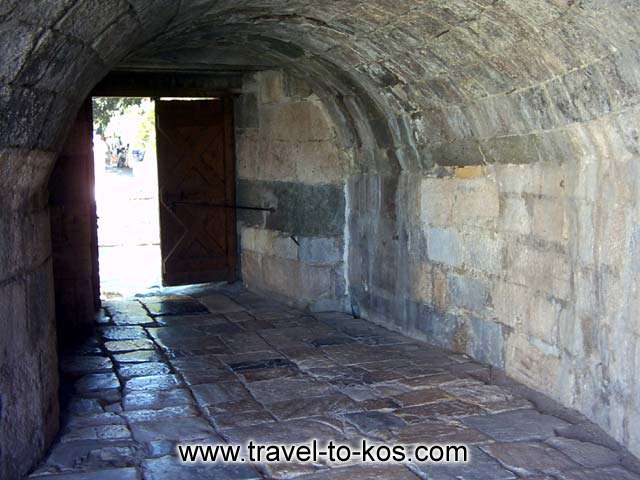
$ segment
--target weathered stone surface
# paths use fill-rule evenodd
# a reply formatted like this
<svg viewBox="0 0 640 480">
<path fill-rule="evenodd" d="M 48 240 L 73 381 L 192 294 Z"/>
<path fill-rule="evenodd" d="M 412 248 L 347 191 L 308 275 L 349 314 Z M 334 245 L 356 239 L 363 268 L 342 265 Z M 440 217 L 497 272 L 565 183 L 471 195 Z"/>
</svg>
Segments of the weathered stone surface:
<svg viewBox="0 0 640 480">
<path fill-rule="evenodd" d="M 608 467 L 591 470 L 575 470 L 558 474 L 557 477 L 561 480 L 597 480 L 637 480 L 640 476 L 620 467 Z"/>
<path fill-rule="evenodd" d="M 463 420 L 464 423 L 487 434 L 496 440 L 505 442 L 529 440 L 544 440 L 555 435 L 555 430 L 567 426 L 567 423 L 555 417 L 541 414 L 533 410 L 520 410 L 516 411 L 500 413 L 496 414 L 470 417 Z"/>
<path fill-rule="evenodd" d="M 400 429 L 408 424 L 400 417 L 392 413 L 386 412 L 369 411 L 365 412 L 345 414 L 343 417 L 357 428 L 362 434 L 371 435 L 378 437 L 387 437 L 391 435 L 391 431 L 395 429 Z"/>
<path fill-rule="evenodd" d="M 98 425 L 89 427 L 75 428 L 62 436 L 59 440 L 63 443 L 84 440 L 125 440 L 131 438 L 131 434 L 128 428 L 123 425 Z"/>
<path fill-rule="evenodd" d="M 83 377 L 75 383 L 75 387 L 78 392 L 81 393 L 120 388 L 120 383 L 116 375 L 112 373 L 105 373 L 103 374 L 90 374 Z"/>
<path fill-rule="evenodd" d="M 255 398 L 266 404 L 270 404 L 294 398 L 305 398 L 323 396 L 336 392 L 336 389 L 331 384 L 324 382 L 320 382 L 311 378 L 298 377 L 259 381 L 250 383 L 247 387 Z"/>
<path fill-rule="evenodd" d="M 223 480 L 248 480 L 261 478 L 257 471 L 247 465 L 235 464 L 237 465 L 220 465 L 216 464 L 210 465 L 186 465 L 180 462 L 176 457 L 165 456 L 156 459 L 146 460 L 142 467 L 146 477 L 150 480 L 161 480 L 167 478 L 174 478 L 178 480 L 195 480 L 203 478 L 213 478 Z"/>
<path fill-rule="evenodd" d="M 321 421 L 317 420 L 303 419 L 305 420 L 292 420 L 281 422 L 267 423 L 250 427 L 239 428 L 224 430 L 224 435 L 230 442 L 237 443 L 244 443 L 252 439 L 256 442 L 260 443 L 265 442 L 282 443 L 286 444 L 307 442 L 315 438 L 320 442 L 327 441 L 332 439 L 336 442 L 342 441 L 343 437 L 340 432 Z"/>
<path fill-rule="evenodd" d="M 216 325 L 227 322 L 226 318 L 220 315 L 212 315 L 198 314 L 196 315 L 189 315 L 179 316 L 181 315 L 156 317 L 155 319 L 157 323 L 162 326 L 191 326 L 212 325 Z"/>
<path fill-rule="evenodd" d="M 417 464 L 419 469 L 426 474 L 428 478 L 447 480 L 473 480 L 483 478 L 499 480 L 510 480 L 518 478 L 514 473 L 504 468 L 494 459 L 489 456 L 477 447 L 471 447 L 469 450 L 469 458 L 468 463 L 444 465 L 432 464 Z"/>
<path fill-rule="evenodd" d="M 67 357 L 61 360 L 60 366 L 61 372 L 72 374 L 80 374 L 106 372 L 112 371 L 113 366 L 111 361 L 108 357 L 92 356 L 75 356 L 73 357 Z"/>
<path fill-rule="evenodd" d="M 94 415 L 71 416 L 65 419 L 62 425 L 67 429 L 71 429 L 91 426 L 108 425 L 125 424 L 125 420 L 113 412 L 105 412 L 103 413 L 98 413 Z"/>
<path fill-rule="evenodd" d="M 256 411 L 251 411 L 228 413 L 224 413 L 211 415 L 212 420 L 218 429 L 225 429 L 252 426 L 275 421 L 275 417 L 265 410 L 258 410 Z"/>
<path fill-rule="evenodd" d="M 490 438 L 474 429 L 469 428 L 458 422 L 447 422 L 433 421 L 428 423 L 412 424 L 394 429 L 393 440 L 405 444 L 412 444 L 430 442 L 437 442 L 441 444 L 453 443 L 474 444 L 487 442 Z"/>
<path fill-rule="evenodd" d="M 132 340 L 112 341 L 105 342 L 105 347 L 108 351 L 113 352 L 128 352 L 138 350 L 153 350 L 153 342 L 147 339 L 140 339 L 136 340 Z"/>
<path fill-rule="evenodd" d="M 123 405 L 125 410 L 154 409 L 159 409 L 167 407 L 192 404 L 193 400 L 188 390 L 184 389 L 174 389 L 172 390 L 136 391 L 125 394 L 123 398 Z"/>
<path fill-rule="evenodd" d="M 419 423 L 430 420 L 435 420 L 448 417 L 453 418 L 461 418 L 476 415 L 483 410 L 478 406 L 458 400 L 447 400 L 440 402 L 403 408 L 395 411 L 395 413 L 409 423 Z"/>
<path fill-rule="evenodd" d="M 193 417 L 198 415 L 198 413 L 192 405 L 183 405 L 181 406 L 168 407 L 155 410 L 140 410 L 124 411 L 121 415 L 130 423 L 149 422 L 163 420 L 171 420 L 180 417 Z"/>
<path fill-rule="evenodd" d="M 197 1 L 182 9 L 167 0 L 101 2 L 21 2 L 9 0 L 2 4 L 4 60 L 0 73 L 0 143 L 4 147 L 41 148 L 52 161 L 78 106 L 98 80 L 125 58 L 119 69 L 199 70 L 229 72 L 273 70 L 231 85 L 249 93 L 248 115 L 238 115 L 240 130 L 262 140 L 256 159 L 269 159 L 265 182 L 285 184 L 254 196 L 278 208 L 277 213 L 251 212 L 257 226 L 277 220 L 285 232 L 301 234 L 297 226 L 315 226 L 319 235 L 348 235 L 348 282 L 331 284 L 334 291 L 348 287 L 354 308 L 371 319 L 392 323 L 403 331 L 428 335 L 439 345 L 479 355 L 498 337 L 476 338 L 484 329 L 469 328 L 465 303 L 446 295 L 449 276 L 468 274 L 480 281 L 503 279 L 529 288 L 555 306 L 563 306 L 552 323 L 566 331 L 542 328 L 529 305 L 516 305 L 526 312 L 487 359 L 519 379 L 590 415 L 637 453 L 638 402 L 633 380 L 636 342 L 620 340 L 633 338 L 636 245 L 635 235 L 638 78 L 636 6 L 635 2 L 476 2 L 460 0 L 451 5 L 374 1 L 367 5 L 353 2 L 247 2 L 239 12 L 234 2 Z M 42 262 L 50 255 L 47 222 L 27 228 L 32 219 L 49 216 L 43 207 L 50 163 L 37 171 L 2 157 L 2 258 L 11 259 L 2 280 L 4 351 L 11 359 L 2 392 L 22 392 L 41 406 L 22 413 L 3 397 L 13 432 L 28 424 L 26 439 L 43 426 L 33 423 L 54 404 L 55 377 L 51 266 Z M 496 268 L 494 249 L 486 246 L 487 265 L 482 254 L 453 272 L 442 262 L 433 275 L 433 302 L 412 298 L 407 273 L 415 258 L 426 252 L 414 193 L 422 174 L 448 185 L 441 189 L 462 206 L 449 211 L 466 253 L 474 238 L 494 237 L 508 246 L 502 270 L 487 277 L 486 267 Z M 337 186 L 334 203 L 315 202 L 308 184 Z M 342 218 L 335 233 L 319 220 L 329 213 Z M 506 195 L 520 203 L 504 223 Z M 316 304 L 352 305 L 328 294 Z M 262 185 L 250 184 L 239 197 L 248 198 Z M 455 167 L 471 164 L 484 167 L 456 174 Z M 489 304 L 481 320 L 489 325 L 493 314 Z M 10 465 L 33 464 L 20 454 Z M 32 326 L 38 324 L 44 338 L 36 342 Z M 628 354 L 609 355 L 624 343 Z M 483 190 L 485 185 L 499 185 L 499 193 Z M 281 192 L 296 188 L 303 194 L 287 196 Z M 455 184 L 482 184 L 478 190 Z M 349 169 L 335 169 L 343 160 Z M 504 233 L 499 226 L 516 225 Z"/>
<path fill-rule="evenodd" d="M 132 352 L 120 353 L 114 355 L 114 359 L 116 362 L 121 364 L 132 363 L 159 362 L 161 359 L 160 355 L 156 352 L 152 350 L 140 350 Z"/>
<path fill-rule="evenodd" d="M 235 302 L 228 297 L 218 294 L 215 294 L 202 297 L 199 297 L 198 301 L 207 307 L 208 311 L 215 314 L 224 314 L 234 312 L 238 312 L 246 310 L 241 305 Z"/>
<path fill-rule="evenodd" d="M 390 466 L 384 466 L 355 466 L 340 468 L 334 468 L 310 475 L 304 475 L 298 478 L 306 480 L 377 480 L 381 480 L 391 478 L 399 480 L 417 480 L 419 477 L 403 466 L 396 465 Z"/>
<path fill-rule="evenodd" d="M 553 474 L 577 468 L 577 464 L 570 460 L 568 457 L 544 444 L 535 442 L 523 442 L 519 443 L 498 443 L 489 445 L 482 447 L 484 451 L 488 453 L 495 458 L 503 465 L 510 470 L 517 472 L 522 475 Z"/>
<path fill-rule="evenodd" d="M 231 346 L 248 344 L 248 352 L 216 355 L 185 351 L 164 361 L 115 365 L 119 376 L 126 380 L 123 396 L 115 374 L 91 373 L 80 379 L 88 389 L 81 394 L 97 397 L 93 399 L 74 397 L 65 419 L 63 433 L 43 465 L 36 472 L 40 477 L 70 471 L 87 471 L 86 475 L 111 475 L 110 470 L 139 465 L 141 478 L 161 476 L 161 467 L 181 478 L 210 474 L 223 479 L 258 473 L 223 464 L 176 468 L 175 445 L 183 441 L 216 444 L 224 442 L 299 443 L 313 439 L 358 445 L 363 436 L 373 441 L 408 444 L 461 443 L 470 447 L 471 462 L 452 465 L 413 462 L 410 469 L 396 465 L 308 465 L 298 464 L 260 465 L 259 472 L 278 478 L 388 478 L 413 478 L 474 479 L 478 478 L 515 479 L 515 472 L 533 480 L 594 475 L 635 478 L 621 466 L 631 466 L 630 459 L 609 438 L 579 415 L 563 409 L 542 395 L 529 391 L 467 356 L 432 348 L 344 314 L 301 315 L 293 311 L 249 295 L 243 311 L 282 325 L 251 333 L 223 335 Z M 199 328 L 220 325 L 207 323 L 192 326 L 144 327 L 154 331 L 172 329 L 179 340 L 190 342 L 194 337 L 203 342 L 220 338 Z M 115 346 L 112 356 L 151 352 L 155 350 L 127 350 L 133 346 L 155 346 L 159 340 L 105 341 Z M 363 345 L 363 339 L 388 338 L 392 344 Z M 252 345 L 263 346 L 268 339 L 269 351 L 253 351 Z M 88 347 L 101 349 L 100 341 L 87 342 Z M 531 403 L 518 396 L 527 393 Z M 510 410 L 496 415 L 485 412 Z M 493 380 L 505 386 L 483 383 Z M 527 407 L 533 405 L 546 415 Z M 555 415 L 579 424 L 570 424 Z"/>
<path fill-rule="evenodd" d="M 136 377 L 142 377 L 154 375 L 165 375 L 170 373 L 170 369 L 166 364 L 159 362 L 148 362 L 144 363 L 119 365 L 118 369 L 118 373 L 123 379 L 127 380 Z"/>
<path fill-rule="evenodd" d="M 333 415 L 360 410 L 356 404 L 349 398 L 340 394 L 334 394 L 316 398 L 307 398 L 302 401 L 298 399 L 287 400 L 269 404 L 269 411 L 279 420 L 285 420 L 325 415 Z"/>
<path fill-rule="evenodd" d="M 595 468 L 608 466 L 617 464 L 620 459 L 620 454 L 605 447 L 592 443 L 569 439 L 561 437 L 554 437 L 547 440 L 547 443 L 554 447 L 575 462 L 585 467 Z"/>
<path fill-rule="evenodd" d="M 401 394 L 392 398 L 403 407 L 426 404 L 451 399 L 451 398 L 446 392 L 439 389 L 422 389 Z"/>
<path fill-rule="evenodd" d="M 142 327 L 136 326 L 127 326 L 125 327 L 104 327 L 101 329 L 101 333 L 104 338 L 108 340 L 130 340 L 143 339 L 147 337 Z"/>
<path fill-rule="evenodd" d="M 180 385 L 180 380 L 174 375 L 149 375 L 151 376 L 134 377 L 127 381 L 125 385 L 125 392 L 127 393 L 137 391 L 147 391 L 170 390 Z"/>
<path fill-rule="evenodd" d="M 146 307 L 153 316 L 179 315 L 208 314 L 209 312 L 206 307 L 197 301 L 187 299 L 181 300 L 166 300 L 158 302 L 145 302 Z"/>
<path fill-rule="evenodd" d="M 239 382 L 216 382 L 218 383 L 193 385 L 191 388 L 197 402 L 203 406 L 228 403 L 235 403 L 251 399 L 248 390 Z"/>
<path fill-rule="evenodd" d="M 212 426 L 207 422 L 200 418 L 192 417 L 174 417 L 169 421 L 163 419 L 141 422 L 131 423 L 131 432 L 134 439 L 139 442 L 155 441 L 160 440 L 172 440 L 186 442 L 196 440 L 202 440 L 215 437 L 215 433 Z"/>
<path fill-rule="evenodd" d="M 70 473 L 59 475 L 49 475 L 39 476 L 35 478 L 46 480 L 139 480 L 139 475 L 136 469 L 132 468 L 119 468 L 117 469 L 109 469 L 100 471 L 83 473 Z"/>
</svg>

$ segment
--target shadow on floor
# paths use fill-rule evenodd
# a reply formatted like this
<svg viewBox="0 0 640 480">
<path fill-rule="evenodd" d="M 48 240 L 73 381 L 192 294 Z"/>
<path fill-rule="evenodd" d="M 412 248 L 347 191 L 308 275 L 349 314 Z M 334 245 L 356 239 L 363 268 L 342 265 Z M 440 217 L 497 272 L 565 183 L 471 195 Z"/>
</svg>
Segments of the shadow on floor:
<svg viewBox="0 0 640 480">
<path fill-rule="evenodd" d="M 360 319 L 341 313 L 306 314 L 249 292 L 238 286 L 205 286 L 160 290 L 127 300 L 105 302 L 105 313 L 98 317 L 98 334 L 61 360 L 62 379 L 72 393 L 65 410 L 60 436 L 35 475 L 42 479 L 77 480 L 302 478 L 306 479 L 443 479 L 494 480 L 522 478 L 550 479 L 639 480 L 634 459 L 602 431 L 577 412 L 566 409 L 463 355 L 434 348 Z M 313 439 L 360 446 L 362 440 L 392 444 L 465 443 L 471 458 L 468 463 L 451 465 L 411 462 L 393 465 L 352 463 L 348 466 L 321 461 L 315 464 L 181 464 L 176 457 L 176 443 L 242 444 L 250 440 L 265 443 L 300 443 Z"/>
</svg>

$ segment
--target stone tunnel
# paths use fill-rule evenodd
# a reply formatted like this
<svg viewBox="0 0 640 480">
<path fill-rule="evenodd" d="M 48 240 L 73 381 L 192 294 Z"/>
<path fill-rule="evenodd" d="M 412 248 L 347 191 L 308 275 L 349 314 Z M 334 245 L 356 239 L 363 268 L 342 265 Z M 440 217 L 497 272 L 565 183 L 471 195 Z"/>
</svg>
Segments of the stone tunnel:
<svg viewBox="0 0 640 480">
<path fill-rule="evenodd" d="M 58 284 L 53 243 L 57 223 L 50 209 L 49 180 L 82 105 L 102 85 L 186 78 L 214 91 L 233 93 L 237 203 L 272 206 L 272 212 L 240 212 L 237 218 L 239 277 L 248 290 L 307 312 L 344 312 L 443 350 L 463 355 L 585 416 L 634 456 L 640 456 L 640 128 L 640 4 L 632 0 L 268 0 L 3 0 L 0 4 L 0 370 L 0 478 L 19 479 L 37 466 L 59 431 L 58 345 L 69 330 L 65 325 L 93 321 L 93 302 L 76 300 L 68 317 L 59 312 L 62 297 L 86 295 L 88 281 Z M 549 478 L 638 478 L 619 475 L 544 477 Z M 87 262 L 81 251 L 75 248 L 72 262 Z"/>
</svg>

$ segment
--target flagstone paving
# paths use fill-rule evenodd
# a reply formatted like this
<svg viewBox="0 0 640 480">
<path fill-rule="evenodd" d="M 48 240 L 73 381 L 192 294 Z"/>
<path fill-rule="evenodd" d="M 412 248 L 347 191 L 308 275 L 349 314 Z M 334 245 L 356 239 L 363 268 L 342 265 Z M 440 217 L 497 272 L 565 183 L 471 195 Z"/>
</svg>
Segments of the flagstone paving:
<svg viewBox="0 0 640 480">
<path fill-rule="evenodd" d="M 30 477 L 42 480 L 84 480 L 301 479 L 428 479 L 438 480 L 583 479 L 640 480 L 637 460 L 577 412 L 570 411 L 461 354 L 437 349 L 343 313 L 312 314 L 292 309 L 234 286 L 222 288 L 202 287 L 171 294 L 161 293 L 105 303 L 103 312 L 97 316 L 97 336 L 63 355 L 60 364 L 65 399 L 60 433 L 47 458 Z M 177 461 L 176 444 L 186 442 L 217 444 L 252 441 L 282 443 L 306 442 L 314 439 L 359 445 L 363 437 L 369 441 L 407 444 L 464 443 L 470 447 L 471 462 L 454 465 L 407 463 L 402 465 L 362 464 L 202 464 L 188 466 Z"/>
</svg>

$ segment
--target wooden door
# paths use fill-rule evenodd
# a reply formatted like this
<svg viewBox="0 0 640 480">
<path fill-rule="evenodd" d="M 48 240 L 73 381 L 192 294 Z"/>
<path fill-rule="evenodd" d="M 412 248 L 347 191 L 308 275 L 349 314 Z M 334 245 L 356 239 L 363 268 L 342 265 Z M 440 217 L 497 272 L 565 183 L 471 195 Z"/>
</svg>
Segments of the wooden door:
<svg viewBox="0 0 640 480">
<path fill-rule="evenodd" d="M 234 205 L 235 199 L 235 171 L 233 148 L 232 102 L 230 98 L 209 100 L 169 100 L 156 102 L 157 153 L 158 159 L 158 179 L 160 194 L 160 222 L 163 280 L 164 285 L 178 285 L 226 280 L 230 282 L 236 279 L 236 225 Z"/>
</svg>

